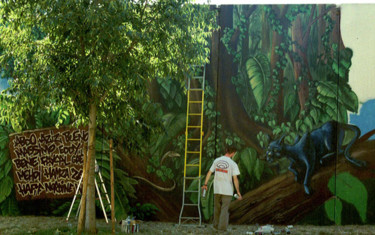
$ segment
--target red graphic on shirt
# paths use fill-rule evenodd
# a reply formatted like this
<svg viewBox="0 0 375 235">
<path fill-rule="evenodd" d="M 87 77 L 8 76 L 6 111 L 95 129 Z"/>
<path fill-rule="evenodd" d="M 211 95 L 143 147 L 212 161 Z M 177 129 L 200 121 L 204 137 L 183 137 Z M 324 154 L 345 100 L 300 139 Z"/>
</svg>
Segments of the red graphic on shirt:
<svg viewBox="0 0 375 235">
<path fill-rule="evenodd" d="M 216 171 L 226 173 L 228 173 L 229 163 L 225 161 L 221 160 L 222 161 L 218 161 L 216 165 Z"/>
<path fill-rule="evenodd" d="M 223 169 L 217 168 L 216 167 L 216 171 L 227 173 L 228 173 L 228 171 Z"/>
</svg>

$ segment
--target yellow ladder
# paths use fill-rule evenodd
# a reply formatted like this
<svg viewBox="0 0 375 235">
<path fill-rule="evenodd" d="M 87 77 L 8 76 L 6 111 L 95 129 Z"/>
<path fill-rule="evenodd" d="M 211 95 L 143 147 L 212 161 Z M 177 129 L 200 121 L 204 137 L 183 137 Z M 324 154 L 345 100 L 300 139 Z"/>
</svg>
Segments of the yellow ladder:
<svg viewBox="0 0 375 235">
<path fill-rule="evenodd" d="M 187 107 L 186 120 L 185 143 L 184 175 L 183 184 L 183 192 L 182 205 L 179 218 L 179 224 L 189 221 L 195 221 L 199 220 L 199 226 L 202 222 L 200 207 L 201 173 L 202 145 L 203 129 L 204 92 L 205 76 L 205 66 L 194 66 L 194 76 L 188 79 L 187 90 Z M 183 216 L 184 206 L 197 207 L 199 216 Z M 197 203 L 193 203 L 188 200 L 186 194 L 197 194 Z M 197 188 L 187 190 L 187 184 L 191 183 L 195 180 L 198 180 Z M 195 169 L 198 168 L 198 175 L 188 175 L 187 172 L 190 169 Z M 197 131 L 199 136 L 191 136 L 196 133 Z M 196 87 L 197 83 L 202 87 Z"/>
</svg>

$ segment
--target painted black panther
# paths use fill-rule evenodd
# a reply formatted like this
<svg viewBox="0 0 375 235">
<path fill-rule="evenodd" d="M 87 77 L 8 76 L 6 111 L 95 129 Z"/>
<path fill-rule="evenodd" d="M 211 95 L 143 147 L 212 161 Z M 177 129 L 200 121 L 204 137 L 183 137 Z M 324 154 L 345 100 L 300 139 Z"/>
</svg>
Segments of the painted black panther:
<svg viewBox="0 0 375 235">
<path fill-rule="evenodd" d="M 297 168 L 299 169 L 306 170 L 305 177 L 303 183 L 306 194 L 311 195 L 312 191 L 310 187 L 310 183 L 312 175 L 313 174 L 317 164 L 323 164 L 324 160 L 328 159 L 334 155 L 343 153 L 347 160 L 359 167 L 366 167 L 366 162 L 352 158 L 349 152 L 350 148 L 359 137 L 360 135 L 360 129 L 356 126 L 348 124 L 339 123 L 335 121 L 329 121 L 321 126 L 321 127 L 303 135 L 300 139 L 296 139 L 294 145 L 288 145 L 283 143 L 284 136 L 277 140 L 271 142 L 268 147 L 266 154 L 267 160 L 271 162 L 275 158 L 287 157 L 290 161 L 289 170 L 294 173 L 296 182 L 299 180 L 299 174 Z M 355 135 L 348 145 L 345 148 L 342 146 L 346 130 L 350 130 L 354 131 Z"/>
</svg>

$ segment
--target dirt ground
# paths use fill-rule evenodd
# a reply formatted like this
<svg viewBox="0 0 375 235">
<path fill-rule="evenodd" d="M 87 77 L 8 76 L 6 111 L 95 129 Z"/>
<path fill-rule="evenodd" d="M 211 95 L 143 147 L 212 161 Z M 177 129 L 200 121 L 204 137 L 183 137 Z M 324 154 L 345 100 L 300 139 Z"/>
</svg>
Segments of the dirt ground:
<svg viewBox="0 0 375 235">
<path fill-rule="evenodd" d="M 59 217 L 24 216 L 16 217 L 0 217 L 0 235 L 17 234 L 52 234 L 56 235 L 63 234 L 75 234 L 77 223 L 76 219 L 71 219 L 67 223 L 65 218 Z M 140 225 L 140 229 L 139 234 L 174 234 L 178 235 L 185 234 L 219 234 L 213 230 L 211 225 L 205 224 L 201 226 L 185 225 L 187 226 L 179 226 L 174 223 L 150 222 L 142 222 Z M 290 234 L 309 234 L 313 235 L 344 234 L 361 234 L 365 235 L 370 234 L 375 234 L 375 225 L 358 225 L 336 226 L 321 226 L 297 225 L 290 229 Z M 227 233 L 219 233 L 222 234 L 243 234 L 245 235 L 254 233 L 259 226 L 255 225 L 230 225 Z M 110 234 L 111 228 L 111 224 L 106 224 L 104 220 L 97 220 L 97 224 L 98 234 Z M 286 234 L 284 230 L 286 226 L 274 226 L 275 232 L 274 234 Z M 126 234 L 121 231 L 121 225 L 116 222 L 116 234 Z"/>
</svg>

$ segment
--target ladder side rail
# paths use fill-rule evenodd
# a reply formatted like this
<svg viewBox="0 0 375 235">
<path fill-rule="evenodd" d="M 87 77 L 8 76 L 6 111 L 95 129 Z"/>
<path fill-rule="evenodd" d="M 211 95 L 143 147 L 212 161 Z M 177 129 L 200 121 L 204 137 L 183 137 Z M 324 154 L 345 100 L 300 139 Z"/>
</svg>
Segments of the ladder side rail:
<svg viewBox="0 0 375 235">
<path fill-rule="evenodd" d="M 96 178 L 95 181 L 94 179 L 96 189 L 98 193 L 99 199 L 102 209 L 106 222 L 107 224 L 108 222 L 108 220 L 104 206 L 100 192 L 97 182 Z"/>
<path fill-rule="evenodd" d="M 74 203 L 78 194 L 81 184 L 83 176 L 83 173 L 82 175 L 77 186 L 77 188 L 71 204 L 66 220 L 67 221 L 68 221 L 73 208 Z"/>
<path fill-rule="evenodd" d="M 182 204 L 179 219 L 179 224 L 181 224 L 181 219 L 182 217 L 185 204 L 185 200 L 186 182 L 186 174 L 187 156 L 188 153 L 187 149 L 188 137 L 189 115 L 190 103 L 189 105 L 190 97 L 190 78 L 188 78 L 187 102 L 186 122 L 185 139 L 185 151 L 184 168 L 183 187 L 183 193 Z"/>
<path fill-rule="evenodd" d="M 100 181 L 100 183 L 101 185 L 107 200 L 108 204 L 111 204 L 108 194 L 107 190 L 106 189 L 104 181 L 102 177 L 102 175 L 100 169 L 99 169 L 98 173 Z"/>
<path fill-rule="evenodd" d="M 204 90 L 202 90 L 202 96 L 201 115 L 201 119 L 200 138 L 200 144 L 199 163 L 199 175 L 198 194 L 198 205 L 199 221 L 199 225 L 201 225 L 201 221 L 202 221 L 200 205 L 201 195 L 201 180 L 202 174 L 201 176 L 202 159 L 202 155 L 203 129 L 203 122 L 204 104 Z"/>
</svg>

